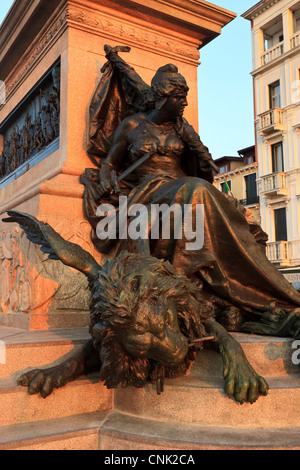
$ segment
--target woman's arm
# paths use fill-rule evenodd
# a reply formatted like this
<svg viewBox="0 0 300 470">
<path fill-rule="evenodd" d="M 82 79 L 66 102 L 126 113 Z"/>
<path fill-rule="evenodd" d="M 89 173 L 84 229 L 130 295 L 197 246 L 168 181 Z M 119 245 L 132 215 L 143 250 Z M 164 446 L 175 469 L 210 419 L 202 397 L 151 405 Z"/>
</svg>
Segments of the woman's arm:
<svg viewBox="0 0 300 470">
<path fill-rule="evenodd" d="M 184 119 L 178 119 L 175 125 L 175 129 L 178 134 L 185 144 L 188 150 L 196 160 L 196 168 L 194 168 L 193 162 L 190 166 L 186 161 L 187 168 L 193 168 L 193 172 L 197 172 L 192 176 L 198 176 L 212 183 L 214 179 L 213 174 L 213 170 L 218 173 L 219 171 L 218 167 L 214 163 L 212 156 L 209 151 L 207 147 L 202 143 L 198 134 L 190 124 Z"/>
<path fill-rule="evenodd" d="M 138 124 L 134 117 L 129 117 L 122 121 L 122 122 L 115 133 L 112 146 L 105 161 L 103 163 L 99 175 L 99 188 L 101 195 L 105 194 L 107 192 L 111 192 L 118 193 L 119 191 L 118 185 L 116 184 L 117 180 L 116 173 L 124 156 L 129 145 L 128 137 L 130 133 Z"/>
</svg>

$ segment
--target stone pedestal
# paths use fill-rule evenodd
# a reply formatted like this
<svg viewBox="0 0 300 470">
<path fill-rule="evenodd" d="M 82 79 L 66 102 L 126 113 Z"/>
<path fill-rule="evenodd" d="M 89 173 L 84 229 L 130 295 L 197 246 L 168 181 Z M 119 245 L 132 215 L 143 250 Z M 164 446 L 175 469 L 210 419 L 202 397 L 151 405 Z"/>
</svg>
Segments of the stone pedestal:
<svg viewBox="0 0 300 470">
<path fill-rule="evenodd" d="M 223 367 L 221 357 L 214 351 L 204 350 L 199 353 L 187 376 L 165 381 L 164 392 L 158 397 L 155 384 L 148 384 L 141 389 L 120 387 L 114 392 L 105 388 L 97 376 L 83 377 L 53 392 L 46 400 L 37 395 L 30 396 L 25 388 L 17 387 L 16 378 L 30 368 L 42 367 L 46 363 L 57 364 L 62 356 L 68 354 L 72 348 L 78 348 L 88 340 L 88 333 L 81 329 L 49 331 L 25 331 L 0 328 L 0 339 L 6 343 L 6 364 L 0 365 L 1 412 L 0 417 L 0 450 L 100 450 L 127 451 L 148 450 L 157 451 L 166 450 L 168 455 L 185 450 L 188 457 L 194 450 L 300 450 L 300 413 L 298 404 L 300 385 L 298 367 L 291 360 L 293 350 L 291 339 L 265 337 L 252 335 L 232 334 L 242 347 L 253 368 L 266 379 L 270 389 L 267 397 L 261 397 L 252 405 L 248 403 L 241 406 L 224 395 Z"/>
<path fill-rule="evenodd" d="M 6 85 L 6 103 L 0 107 L 0 130 L 2 146 L 14 130 L 21 134 L 23 124 L 35 121 L 54 86 L 59 93 L 59 130 L 46 145 L 0 182 L 0 221 L 9 209 L 24 211 L 48 222 L 66 239 L 79 244 L 101 261 L 101 255 L 95 251 L 90 239 L 90 227 L 84 219 L 82 203 L 83 188 L 78 179 L 86 167 L 93 167 L 86 153 L 88 134 L 88 118 L 89 104 L 101 76 L 101 69 L 105 62 L 104 45 L 128 45 L 133 49 L 125 58 L 149 84 L 157 68 L 168 63 L 175 63 L 186 78 L 190 89 L 189 102 L 186 117 L 197 129 L 197 68 L 199 64 L 199 48 L 220 34 L 222 27 L 234 18 L 234 14 L 206 2 L 187 0 L 147 1 L 138 0 L 58 1 L 38 0 L 34 2 L 16 0 L 12 9 L 0 29 L 0 78 Z M 0 222 L 0 325 L 29 329 L 43 329 L 87 326 L 89 319 L 89 293 L 85 277 L 65 267 L 59 262 L 49 261 L 34 244 L 29 243 L 20 229 Z"/>
</svg>

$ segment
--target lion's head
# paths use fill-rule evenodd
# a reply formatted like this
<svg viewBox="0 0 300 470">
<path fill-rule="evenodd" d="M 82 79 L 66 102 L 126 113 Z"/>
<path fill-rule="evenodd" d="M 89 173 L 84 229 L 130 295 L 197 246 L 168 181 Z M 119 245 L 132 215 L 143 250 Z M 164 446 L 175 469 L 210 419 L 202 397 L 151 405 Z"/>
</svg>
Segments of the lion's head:
<svg viewBox="0 0 300 470">
<path fill-rule="evenodd" d="M 92 290 L 90 331 L 100 351 L 101 361 L 101 378 L 108 388 L 115 388 L 120 382 L 124 386 L 133 385 L 141 388 L 150 377 L 157 363 L 166 366 L 166 376 L 172 377 L 184 374 L 194 358 L 195 351 L 189 347 L 189 340 L 205 336 L 204 321 L 214 315 L 213 305 L 203 299 L 199 288 L 184 276 L 179 274 L 170 263 L 160 261 L 153 257 L 137 254 L 123 253 L 115 259 L 108 261 L 101 270 Z"/>
</svg>

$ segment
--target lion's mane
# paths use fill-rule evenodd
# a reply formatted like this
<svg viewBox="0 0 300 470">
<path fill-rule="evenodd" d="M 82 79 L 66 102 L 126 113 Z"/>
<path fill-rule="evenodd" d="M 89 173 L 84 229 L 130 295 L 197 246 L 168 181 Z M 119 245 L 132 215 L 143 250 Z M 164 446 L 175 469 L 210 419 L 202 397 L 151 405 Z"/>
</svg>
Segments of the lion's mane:
<svg viewBox="0 0 300 470">
<path fill-rule="evenodd" d="M 156 362 L 150 359 L 133 357 L 128 355 L 120 343 L 119 336 L 120 332 L 129 327 L 134 318 L 134 314 L 143 300 L 153 294 L 162 295 L 176 303 L 179 327 L 183 335 L 190 340 L 202 337 L 206 335 L 203 323 L 210 318 L 214 317 L 214 307 L 203 298 L 199 288 L 186 277 L 178 273 L 176 269 L 168 262 L 164 262 L 152 257 L 139 254 L 131 254 L 124 252 L 116 258 L 106 262 L 92 288 L 90 332 L 94 339 L 94 343 L 99 350 L 101 359 L 101 368 L 100 375 L 107 388 L 116 388 L 121 382 L 124 388 L 130 385 L 141 387 L 149 380 L 153 380 Z M 176 377 L 185 374 L 195 357 L 195 350 L 202 346 L 196 346 L 191 349 L 183 362 L 175 368 L 166 368 L 166 377 Z M 151 274 L 157 278 L 157 284 L 154 288 L 151 282 Z M 97 338 L 94 334 L 94 328 L 97 324 Z"/>
</svg>

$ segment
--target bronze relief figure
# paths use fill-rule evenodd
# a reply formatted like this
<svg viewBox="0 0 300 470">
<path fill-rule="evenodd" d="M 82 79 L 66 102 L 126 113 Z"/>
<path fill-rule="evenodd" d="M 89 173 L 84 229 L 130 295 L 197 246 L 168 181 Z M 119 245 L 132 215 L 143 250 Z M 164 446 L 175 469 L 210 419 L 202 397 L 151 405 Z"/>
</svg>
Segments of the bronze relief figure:
<svg viewBox="0 0 300 470">
<path fill-rule="evenodd" d="M 29 393 L 40 393 L 44 398 L 57 388 L 83 374 L 100 369 L 100 377 L 110 389 L 118 385 L 142 387 L 149 379 L 157 382 L 158 392 L 162 391 L 164 377 L 175 377 L 185 373 L 204 343 L 218 348 L 224 363 L 225 392 L 239 403 L 254 402 L 268 391 L 268 385 L 251 367 L 238 343 L 230 336 L 229 331 L 253 332 L 260 334 L 300 337 L 300 296 L 267 259 L 265 249 L 267 237 L 259 226 L 248 221 L 245 216 L 245 209 L 233 198 L 227 197 L 213 186 L 213 172 L 216 168 L 208 150 L 183 116 L 187 104 L 188 85 L 176 66 L 169 64 L 158 70 L 149 87 L 128 64 L 118 56 L 118 52 L 128 52 L 130 48 L 106 47 L 108 61 L 103 70 L 103 76 L 91 104 L 90 113 L 90 145 L 88 151 L 95 168 L 87 169 L 81 180 L 85 186 L 84 203 L 85 214 L 91 225 L 93 242 L 99 251 L 110 255 L 110 260 L 102 267 L 83 249 L 62 239 L 50 226 L 26 214 L 10 211 L 7 222 L 18 222 L 33 243 L 40 244 L 51 259 L 58 259 L 86 274 L 90 281 L 91 295 L 91 341 L 76 355 L 58 367 L 30 372 L 19 378 L 19 385 L 28 386 Z M 171 223 L 169 237 L 151 236 L 154 222 L 150 218 L 146 228 L 148 236 L 138 239 L 120 236 L 120 218 L 123 208 L 119 205 L 120 197 L 126 198 L 129 210 L 135 205 L 146 207 L 167 205 L 182 208 L 182 215 L 186 206 L 203 208 L 203 242 L 200 247 L 191 248 L 189 236 L 175 237 L 176 223 Z M 103 218 L 96 209 L 104 203 L 114 207 L 118 218 L 116 237 L 99 237 L 99 224 Z"/>
</svg>

